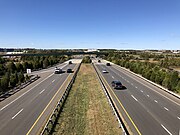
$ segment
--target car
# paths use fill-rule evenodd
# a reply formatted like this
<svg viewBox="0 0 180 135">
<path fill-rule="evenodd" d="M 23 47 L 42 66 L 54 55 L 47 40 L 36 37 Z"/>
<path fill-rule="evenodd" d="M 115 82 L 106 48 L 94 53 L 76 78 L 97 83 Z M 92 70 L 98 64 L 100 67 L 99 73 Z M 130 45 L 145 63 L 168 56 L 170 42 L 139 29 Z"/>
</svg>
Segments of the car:
<svg viewBox="0 0 180 135">
<path fill-rule="evenodd" d="M 115 80 L 111 82 L 112 87 L 115 89 L 119 89 L 123 88 L 123 87 L 122 83 L 118 80 Z"/>
<path fill-rule="evenodd" d="M 110 63 L 106 63 L 106 66 L 111 66 L 111 64 Z"/>
<path fill-rule="evenodd" d="M 68 73 L 72 73 L 73 72 L 72 69 L 69 68 L 69 70 L 68 68 L 66 72 Z"/>
<path fill-rule="evenodd" d="M 69 64 L 72 64 L 72 61 L 69 61 Z"/>
<path fill-rule="evenodd" d="M 55 71 L 53 72 L 56 74 L 62 73 L 63 72 L 62 69 L 56 67 Z"/>
<path fill-rule="evenodd" d="M 102 60 L 98 60 L 99 64 L 101 61 Z"/>
<path fill-rule="evenodd" d="M 108 73 L 108 72 L 105 68 L 104 70 L 103 68 L 102 73 Z"/>
</svg>

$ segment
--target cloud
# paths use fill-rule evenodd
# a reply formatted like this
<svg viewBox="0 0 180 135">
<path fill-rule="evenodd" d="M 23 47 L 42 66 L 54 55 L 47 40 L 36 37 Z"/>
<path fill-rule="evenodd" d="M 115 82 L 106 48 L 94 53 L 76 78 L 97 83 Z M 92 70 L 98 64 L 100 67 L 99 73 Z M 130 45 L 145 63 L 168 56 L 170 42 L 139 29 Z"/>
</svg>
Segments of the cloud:
<svg viewBox="0 0 180 135">
<path fill-rule="evenodd" d="M 126 42 L 123 42 L 119 44 L 124 45 L 129 44 Z"/>
</svg>

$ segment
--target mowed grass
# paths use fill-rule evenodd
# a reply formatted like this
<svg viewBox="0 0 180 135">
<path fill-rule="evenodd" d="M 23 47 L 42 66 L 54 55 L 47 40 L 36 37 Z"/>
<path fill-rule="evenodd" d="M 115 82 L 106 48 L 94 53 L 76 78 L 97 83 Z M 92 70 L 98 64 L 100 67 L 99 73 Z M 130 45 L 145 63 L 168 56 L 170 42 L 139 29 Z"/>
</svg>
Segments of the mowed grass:
<svg viewBox="0 0 180 135">
<path fill-rule="evenodd" d="M 118 123 L 112 111 L 105 95 L 102 90 L 95 72 L 94 69 L 91 64 L 82 64 L 74 84 L 67 99 L 61 114 L 58 120 L 58 122 L 54 130 L 53 135 L 113 135 L 122 134 L 122 130 L 118 127 Z"/>
</svg>

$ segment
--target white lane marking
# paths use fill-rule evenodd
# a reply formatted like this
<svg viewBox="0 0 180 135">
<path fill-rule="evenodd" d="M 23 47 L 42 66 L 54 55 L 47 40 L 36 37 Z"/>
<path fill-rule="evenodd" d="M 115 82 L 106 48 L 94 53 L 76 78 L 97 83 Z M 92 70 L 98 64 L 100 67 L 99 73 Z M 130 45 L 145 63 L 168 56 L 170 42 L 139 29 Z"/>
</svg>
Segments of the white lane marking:
<svg viewBox="0 0 180 135">
<path fill-rule="evenodd" d="M 131 95 L 134 100 L 139 101 L 132 95 Z"/>
<path fill-rule="evenodd" d="M 140 91 L 143 93 L 143 90 Z"/>
<path fill-rule="evenodd" d="M 158 103 L 157 99 L 156 101 L 155 99 L 154 102 Z"/>
<path fill-rule="evenodd" d="M 165 107 L 163 108 L 168 111 L 169 111 L 169 109 Z"/>
<path fill-rule="evenodd" d="M 55 80 L 52 81 L 52 82 L 53 83 Z"/>
<path fill-rule="evenodd" d="M 147 97 L 150 97 L 148 94 Z"/>
<path fill-rule="evenodd" d="M 179 119 L 180 121 L 180 117 L 176 117 Z"/>
<path fill-rule="evenodd" d="M 128 79 L 127 82 L 129 83 Z"/>
<path fill-rule="evenodd" d="M 114 79 L 114 76 L 111 77 Z"/>
<path fill-rule="evenodd" d="M 168 129 L 163 125 L 161 123 L 161 125 L 164 129 L 169 135 L 172 135 Z"/>
<path fill-rule="evenodd" d="M 44 88 L 39 94 L 42 94 L 45 90 Z"/>
<path fill-rule="evenodd" d="M 19 112 L 15 114 L 12 118 L 13 119 L 23 111 L 23 107 Z"/>
<path fill-rule="evenodd" d="M 140 81 L 137 81 L 142 84 L 148 88 L 152 90 L 162 96 L 174 103 L 179 106 L 180 106 L 180 104 L 169 98 L 157 91 L 152 88 L 144 83 Z M 134 76 L 134 77 L 130 75 L 126 75 L 135 80 L 136 80 L 135 76 L 136 77 L 139 79 L 143 80 L 145 79 L 139 78 L 135 75 Z M 119 67 L 113 67 L 118 70 L 118 71 L 123 72 L 121 71 L 122 69 L 121 67 L 121 69 L 120 71 Z M 152 84 L 150 83 L 146 81 L 144 81 L 148 84 Z M 155 87 L 159 89 L 161 89 L 157 87 L 157 86 L 153 86 Z M 128 70 L 127 73 L 128 71 L 131 75 L 132 73 L 131 74 Z M 123 70 L 125 70 L 124 68 Z"/>
<path fill-rule="evenodd" d="M 0 109 L 0 111 L 1 111 L 13 103 L 20 98 L 26 94 L 38 85 L 47 79 L 55 73 L 53 73 L 51 74 L 46 78 L 37 84 L 27 91 L 14 100 L 9 103 Z"/>
<path fill-rule="evenodd" d="M 137 86 L 134 87 L 137 88 Z"/>
</svg>

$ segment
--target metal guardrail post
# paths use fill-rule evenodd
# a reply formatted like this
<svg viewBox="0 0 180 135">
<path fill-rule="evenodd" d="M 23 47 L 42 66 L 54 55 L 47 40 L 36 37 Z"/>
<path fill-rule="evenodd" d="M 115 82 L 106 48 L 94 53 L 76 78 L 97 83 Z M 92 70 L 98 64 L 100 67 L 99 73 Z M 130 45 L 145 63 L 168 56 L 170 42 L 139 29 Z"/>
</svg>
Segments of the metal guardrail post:
<svg viewBox="0 0 180 135">
<path fill-rule="evenodd" d="M 81 65 L 81 63 L 80 63 L 75 73 L 74 72 L 74 76 L 72 78 L 72 80 L 71 80 L 63 94 L 62 98 L 59 100 L 57 104 L 49 118 L 49 119 L 46 123 L 46 124 L 41 133 L 41 135 L 42 135 L 47 131 L 49 135 L 52 129 L 49 129 L 48 126 L 50 122 L 52 125 L 54 124 L 56 120 L 54 121 L 53 123 L 52 117 L 55 116 L 55 119 L 57 119 L 57 117 L 55 113 L 57 111 L 60 113 L 61 110 L 66 98 L 67 98 L 69 92 L 74 82 L 76 77 Z M 59 106 L 59 110 L 58 108 Z"/>
</svg>

